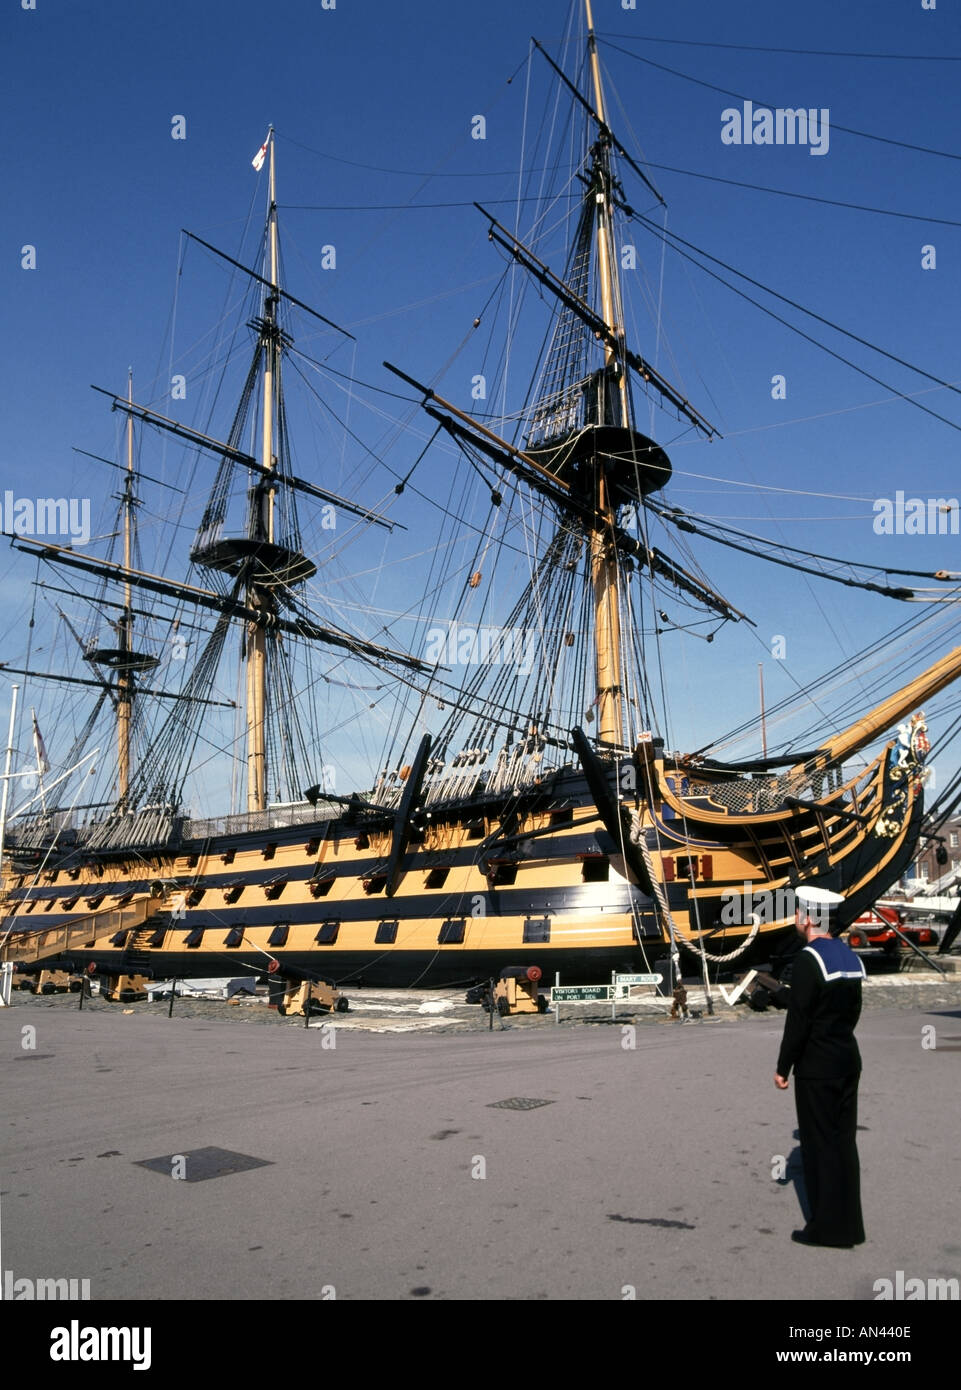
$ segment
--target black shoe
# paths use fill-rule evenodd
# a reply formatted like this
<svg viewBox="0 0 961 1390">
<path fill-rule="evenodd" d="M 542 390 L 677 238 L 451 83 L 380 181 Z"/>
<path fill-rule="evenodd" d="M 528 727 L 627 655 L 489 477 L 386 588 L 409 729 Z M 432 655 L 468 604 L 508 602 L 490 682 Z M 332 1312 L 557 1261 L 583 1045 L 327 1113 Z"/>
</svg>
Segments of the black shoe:
<svg viewBox="0 0 961 1390">
<path fill-rule="evenodd" d="M 803 1245 L 830 1248 L 852 1249 L 854 1244 L 842 1242 L 834 1242 L 819 1240 L 806 1228 L 805 1229 L 792 1231 L 791 1236 L 792 1241 Z"/>
</svg>

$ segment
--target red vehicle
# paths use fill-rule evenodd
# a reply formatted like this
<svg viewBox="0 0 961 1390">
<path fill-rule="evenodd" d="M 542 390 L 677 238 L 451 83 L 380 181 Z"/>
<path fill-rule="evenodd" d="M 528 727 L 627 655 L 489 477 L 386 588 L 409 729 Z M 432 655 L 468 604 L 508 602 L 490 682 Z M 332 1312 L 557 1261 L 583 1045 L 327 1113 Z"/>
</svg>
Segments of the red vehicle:
<svg viewBox="0 0 961 1390">
<path fill-rule="evenodd" d="M 938 933 L 929 926 L 904 922 L 903 915 L 899 909 L 888 906 L 877 906 L 862 914 L 852 925 L 848 934 L 848 943 L 854 949 L 883 949 L 894 953 L 902 942 L 892 926 L 918 946 L 936 946 L 939 939 Z"/>
</svg>

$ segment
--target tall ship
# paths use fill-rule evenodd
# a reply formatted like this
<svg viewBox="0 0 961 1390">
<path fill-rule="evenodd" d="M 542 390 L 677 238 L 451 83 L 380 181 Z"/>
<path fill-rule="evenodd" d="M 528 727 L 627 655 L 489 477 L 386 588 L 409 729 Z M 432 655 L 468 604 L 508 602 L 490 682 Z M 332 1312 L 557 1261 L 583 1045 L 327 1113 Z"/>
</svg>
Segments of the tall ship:
<svg viewBox="0 0 961 1390">
<path fill-rule="evenodd" d="M 382 498 L 341 495 L 326 484 L 324 462 L 298 469 L 287 384 L 306 375 L 293 320 L 335 337 L 342 330 L 290 293 L 282 275 L 274 134 L 257 157 L 268 187 L 261 260 L 252 265 L 201 241 L 211 271 L 223 265 L 248 296 L 231 348 L 248 354 L 236 408 L 192 421 L 138 402 L 133 382 L 106 400 L 125 422 L 116 528 L 107 554 L 9 532 L 11 545 L 35 560 L 42 587 L 89 615 L 83 631 L 64 613 L 80 658 L 74 674 L 27 658 L 0 663 L 0 674 L 77 696 L 87 713 L 35 735 L 38 789 L 11 790 L 18 765 L 11 722 L 2 867 L 3 958 L 26 965 L 156 979 L 269 974 L 279 980 L 401 986 L 467 986 L 517 962 L 588 983 L 672 957 L 686 969 L 720 970 L 772 957 L 793 931 L 792 887 L 801 881 L 843 893 L 852 921 L 903 875 L 914 854 L 924 812 L 925 704 L 961 674 L 961 647 L 901 681 L 896 691 L 804 744 L 732 763 L 711 746 L 685 752 L 667 748 L 657 642 L 673 604 L 714 631 L 750 621 L 680 548 L 689 536 L 708 534 L 735 565 L 744 553 L 802 569 L 807 557 L 708 526 L 670 502 L 671 463 L 665 446 L 640 427 L 641 409 L 666 421 L 664 434 L 717 440 L 720 432 L 629 333 L 623 276 L 633 184 L 650 200 L 661 196 L 617 134 L 607 104 L 589 0 L 583 0 L 585 42 L 573 76 L 538 45 L 533 56 L 556 81 L 561 142 L 575 158 L 563 199 L 526 212 L 514 229 L 477 205 L 506 275 L 533 288 L 544 336 L 522 333 L 509 311 L 510 353 L 529 352 L 526 397 L 458 405 L 404 362 L 385 364 L 384 399 L 404 398 L 420 416 Z M 461 481 L 437 504 L 442 524 L 416 602 L 423 641 L 396 641 L 367 602 L 368 631 L 335 619 L 326 589 L 325 522 L 365 528 L 378 555 L 404 537 L 398 510 L 417 488 L 431 448 Z M 144 565 L 138 523 L 145 495 L 181 506 L 150 469 L 150 448 L 162 436 L 182 447 L 193 496 L 203 497 L 181 568 L 174 535 L 163 568 Z M 321 696 L 333 685 L 353 688 L 387 750 L 369 778 L 346 787 L 329 773 L 328 750 L 336 736 Z M 844 583 L 908 602 L 912 588 L 844 561 Z M 540 250 L 546 205 L 569 234 L 566 261 L 549 264 Z M 223 815 L 202 818 L 191 811 L 197 779 L 223 787 Z M 680 545 L 654 543 L 654 523 Z"/>
</svg>

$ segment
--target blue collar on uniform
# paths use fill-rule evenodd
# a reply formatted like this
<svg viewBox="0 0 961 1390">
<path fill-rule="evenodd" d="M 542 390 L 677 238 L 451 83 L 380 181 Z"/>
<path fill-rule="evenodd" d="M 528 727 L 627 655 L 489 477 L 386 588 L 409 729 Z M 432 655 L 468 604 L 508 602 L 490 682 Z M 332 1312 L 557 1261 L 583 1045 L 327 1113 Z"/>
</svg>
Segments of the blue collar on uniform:
<svg viewBox="0 0 961 1390">
<path fill-rule="evenodd" d="M 813 955 L 817 961 L 825 981 L 841 979 L 862 979 L 866 977 L 864 963 L 845 942 L 833 937 L 818 937 L 804 947 L 805 951 Z"/>
</svg>

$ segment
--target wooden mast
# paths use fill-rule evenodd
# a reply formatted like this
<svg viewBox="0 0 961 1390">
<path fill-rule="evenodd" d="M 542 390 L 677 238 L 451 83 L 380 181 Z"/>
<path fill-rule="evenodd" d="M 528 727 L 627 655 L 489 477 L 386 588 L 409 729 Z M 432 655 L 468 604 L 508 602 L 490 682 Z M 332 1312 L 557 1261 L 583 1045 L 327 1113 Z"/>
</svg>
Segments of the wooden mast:
<svg viewBox="0 0 961 1390">
<path fill-rule="evenodd" d="M 596 502 L 598 522 L 590 531 L 590 556 L 594 609 L 599 742 L 621 747 L 624 740 L 621 676 L 620 628 L 617 562 L 613 542 L 615 517 L 603 468 L 598 463 Z M 594 108 L 602 125 L 595 152 L 593 185 L 588 195 L 596 199 L 596 235 L 597 263 L 603 317 L 621 350 L 624 345 L 623 325 L 619 321 L 620 300 L 612 233 L 611 179 L 604 99 L 593 25 L 591 0 L 585 0 L 589 57 L 594 95 Z M 620 424 L 630 429 L 630 409 L 626 371 L 621 370 L 618 385 Z M 610 367 L 618 361 L 618 352 L 609 340 L 605 345 L 605 382 L 611 381 Z"/>
<path fill-rule="evenodd" d="M 129 799 L 131 760 L 131 724 L 135 677 L 132 667 L 126 664 L 126 659 L 133 647 L 132 636 L 133 617 L 131 584 L 126 582 L 123 591 L 123 608 L 118 624 L 118 630 L 121 659 L 118 669 L 117 736 L 118 756 L 118 804 L 125 808 Z M 123 543 L 124 569 L 129 572 L 132 566 L 132 521 L 134 460 L 133 439 L 133 416 L 128 414 L 126 434 L 127 453 L 123 503 Z M 128 370 L 128 402 L 132 402 L 132 370 Z"/>
<path fill-rule="evenodd" d="M 267 805 L 266 770 L 266 738 L 267 638 L 263 627 L 255 623 L 248 623 L 246 635 L 247 808 L 250 813 L 265 810 Z M 269 207 L 268 212 L 269 288 L 265 297 L 262 332 L 264 360 L 261 455 L 261 468 L 272 471 L 275 466 L 273 443 L 275 386 L 280 348 L 276 318 L 278 299 L 278 237 L 275 174 L 275 142 L 272 125 L 268 133 L 269 159 Z M 272 542 L 274 527 L 274 488 L 261 483 L 255 493 L 250 516 L 249 532 L 252 540 Z M 262 587 L 251 582 L 247 589 L 247 607 L 260 610 L 271 603 L 269 595 Z"/>
</svg>

